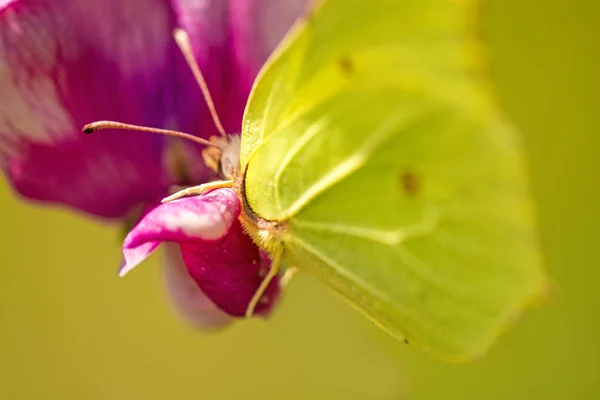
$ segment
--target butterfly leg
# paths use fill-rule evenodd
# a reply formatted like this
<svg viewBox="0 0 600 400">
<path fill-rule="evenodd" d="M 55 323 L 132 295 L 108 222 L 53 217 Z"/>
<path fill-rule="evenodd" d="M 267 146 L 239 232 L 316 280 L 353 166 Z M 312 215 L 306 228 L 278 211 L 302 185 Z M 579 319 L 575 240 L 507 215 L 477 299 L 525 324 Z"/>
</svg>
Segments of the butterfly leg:
<svg viewBox="0 0 600 400">
<path fill-rule="evenodd" d="M 192 195 L 199 195 L 209 190 L 221 188 L 228 188 L 232 186 L 233 182 L 232 180 L 227 180 L 223 181 L 216 181 L 210 182 L 196 186 L 190 187 L 179 191 L 165 198 L 160 202 L 165 203 L 181 198 Z"/>
<path fill-rule="evenodd" d="M 270 283 L 273 279 L 278 273 L 281 260 L 282 252 L 278 251 L 274 256 L 272 260 L 270 268 L 267 274 L 264 278 L 256 291 L 253 296 L 247 307 L 245 314 L 245 318 L 252 316 L 257 305 L 264 294 Z"/>
<path fill-rule="evenodd" d="M 287 287 L 290 281 L 299 271 L 300 270 L 296 267 L 288 267 L 280 280 L 280 287 L 283 289 Z"/>
</svg>

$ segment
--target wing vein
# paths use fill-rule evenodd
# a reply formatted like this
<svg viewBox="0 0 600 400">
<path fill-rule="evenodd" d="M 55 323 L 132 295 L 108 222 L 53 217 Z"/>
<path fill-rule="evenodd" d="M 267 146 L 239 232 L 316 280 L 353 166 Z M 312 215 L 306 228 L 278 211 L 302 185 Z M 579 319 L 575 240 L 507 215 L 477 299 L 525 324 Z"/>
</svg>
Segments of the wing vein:
<svg viewBox="0 0 600 400">
<path fill-rule="evenodd" d="M 400 126 L 405 125 L 410 121 L 414 113 L 407 113 L 404 111 L 392 115 L 376 128 L 355 151 L 335 166 L 327 171 L 315 182 L 304 191 L 282 214 L 282 219 L 288 219 L 296 214 L 317 196 L 344 179 L 350 176 L 364 166 L 374 151 L 389 139 L 392 135 Z"/>
<path fill-rule="evenodd" d="M 421 220 L 411 225 L 392 230 L 380 229 L 376 229 L 354 225 L 341 224 L 328 222 L 319 222 L 304 220 L 296 218 L 292 221 L 293 225 L 305 228 L 321 231 L 351 236 L 368 240 L 386 245 L 394 246 L 399 244 L 411 237 L 426 235 L 435 231 L 439 223 L 439 213 L 432 208 L 425 212 Z"/>
<path fill-rule="evenodd" d="M 370 293 L 374 297 L 381 301 L 385 302 L 403 314 L 409 319 L 410 319 L 424 327 L 431 328 L 431 324 L 418 317 L 415 313 L 411 312 L 409 308 L 397 302 L 394 302 L 388 295 L 369 284 L 363 279 L 350 272 L 348 268 L 345 268 L 296 236 L 291 235 L 290 240 L 318 258 L 331 267 L 337 274 L 353 284 L 359 287 L 366 292 Z"/>
<path fill-rule="evenodd" d="M 326 127 L 328 122 L 326 118 L 321 118 L 307 128 L 303 135 L 297 140 L 284 157 L 275 174 L 274 181 L 277 188 L 280 187 L 281 176 L 284 170 L 305 145 L 314 137 Z M 275 193 L 278 209 L 281 209 L 280 191 L 276 189 Z"/>
<path fill-rule="evenodd" d="M 265 102 L 265 106 L 264 108 L 261 126 L 260 137 L 260 142 L 262 142 L 264 138 L 266 129 L 266 125 L 267 121 L 273 119 L 268 115 L 271 113 L 271 109 L 274 101 L 275 96 L 279 90 L 280 84 L 280 79 L 278 79 L 273 82 L 272 87 Z"/>
</svg>

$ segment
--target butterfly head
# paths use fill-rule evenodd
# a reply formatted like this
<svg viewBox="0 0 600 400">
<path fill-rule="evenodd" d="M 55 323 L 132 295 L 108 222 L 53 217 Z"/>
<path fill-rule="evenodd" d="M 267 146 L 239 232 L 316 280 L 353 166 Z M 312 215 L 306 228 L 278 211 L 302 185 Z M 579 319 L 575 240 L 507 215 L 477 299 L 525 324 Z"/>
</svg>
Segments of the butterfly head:
<svg viewBox="0 0 600 400">
<path fill-rule="evenodd" d="M 224 136 L 213 136 L 208 140 L 215 145 L 206 147 L 202 152 L 202 156 L 205 164 L 216 173 L 221 175 L 225 180 L 233 180 L 239 174 L 240 162 L 241 136 L 237 134 Z"/>
</svg>

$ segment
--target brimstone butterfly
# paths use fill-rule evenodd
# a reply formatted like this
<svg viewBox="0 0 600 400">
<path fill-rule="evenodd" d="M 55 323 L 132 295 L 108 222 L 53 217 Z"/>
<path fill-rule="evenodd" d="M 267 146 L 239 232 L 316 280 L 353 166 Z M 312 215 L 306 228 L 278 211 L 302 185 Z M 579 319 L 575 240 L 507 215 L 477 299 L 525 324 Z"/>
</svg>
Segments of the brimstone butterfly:
<svg viewBox="0 0 600 400">
<path fill-rule="evenodd" d="M 256 244 L 271 254 L 273 267 L 263 286 L 276 275 L 280 264 L 308 271 L 335 290 L 384 330 L 449 360 L 467 360 L 483 354 L 511 321 L 527 306 L 543 297 L 547 282 L 541 268 L 518 135 L 498 110 L 486 80 L 482 48 L 477 36 L 477 7 L 472 0 L 330 0 L 317 2 L 309 14 L 300 19 L 263 68 L 255 82 L 245 110 L 241 138 L 224 136 L 206 151 L 206 162 L 220 169 L 227 180 L 185 190 L 176 196 L 196 194 L 208 189 L 234 185 L 243 206 L 242 222 Z M 248 310 L 249 316 L 262 293 L 258 292 Z M 184 35 L 179 32 L 179 42 L 185 47 Z"/>
</svg>

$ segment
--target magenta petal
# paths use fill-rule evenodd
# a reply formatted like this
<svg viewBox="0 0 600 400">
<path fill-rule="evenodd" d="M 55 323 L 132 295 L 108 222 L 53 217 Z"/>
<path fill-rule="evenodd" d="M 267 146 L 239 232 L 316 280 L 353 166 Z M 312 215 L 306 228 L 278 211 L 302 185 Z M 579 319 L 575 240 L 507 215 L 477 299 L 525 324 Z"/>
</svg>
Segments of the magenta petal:
<svg viewBox="0 0 600 400">
<path fill-rule="evenodd" d="M 163 265 L 164 273 L 164 281 L 174 307 L 180 316 L 186 321 L 193 326 L 205 330 L 214 330 L 222 328 L 230 324 L 234 319 L 223 311 L 205 295 L 189 274 L 181 256 L 181 251 L 177 244 L 169 243 L 165 243 L 164 247 L 166 255 Z"/>
<path fill-rule="evenodd" d="M 234 133 L 240 132 L 243 113 L 248 95 L 256 75 L 266 60 L 296 19 L 306 7 L 310 0 L 240 0 L 232 1 L 216 0 L 199 2 L 195 0 L 173 0 L 172 4 L 178 16 L 180 25 L 189 33 L 196 58 L 205 77 L 219 115 L 227 132 Z M 202 131 L 209 130 L 217 134 L 211 121 L 206 118 Z M 203 105 L 200 109 L 205 113 L 207 108 Z M 196 112 L 199 110 L 188 110 L 185 112 Z M 203 12 L 197 12 L 201 8 Z"/>
<path fill-rule="evenodd" d="M 236 76 L 240 85 L 249 89 L 257 73 L 267 58 L 279 43 L 297 18 L 306 11 L 313 1 L 309 0 L 238 0 L 229 11 L 229 16 L 231 23 L 231 43 L 236 64 L 240 68 Z"/>
<path fill-rule="evenodd" d="M 195 135 L 200 132 L 199 122 L 207 116 L 196 112 L 204 101 L 171 35 L 178 22 L 170 2 L 163 0 L 50 0 L 0 2 L 0 144 L 0 167 L 18 192 L 31 199 L 61 203 L 103 217 L 122 217 L 137 204 L 151 201 L 164 194 L 175 179 L 165 167 L 167 139 L 153 134 L 108 131 L 85 137 L 81 131 L 82 126 L 95 120 L 112 119 L 130 123 L 175 129 L 190 128 Z M 208 177 L 209 171 L 196 159 L 198 184 Z M 179 113 L 182 108 L 193 110 L 188 113 Z"/>
<path fill-rule="evenodd" d="M 231 316 L 242 317 L 252 297 L 260 285 L 270 266 L 270 258 L 261 252 L 244 231 L 239 221 L 240 203 L 235 192 L 229 189 L 217 189 L 200 196 L 184 198 L 160 205 L 145 214 L 124 240 L 123 251 L 125 262 L 120 272 L 121 277 L 145 259 L 163 242 L 179 243 L 180 250 L 189 275 L 201 291 L 217 306 Z M 278 300 L 279 292 L 278 280 L 274 279 L 268 288 L 256 309 L 254 314 L 265 315 L 269 313 Z"/>
<path fill-rule="evenodd" d="M 225 130 L 229 133 L 240 133 L 242 118 L 247 99 L 253 83 L 261 67 L 310 0 L 211 0 L 199 2 L 195 0 L 172 0 L 173 7 L 178 17 L 179 23 L 189 34 L 195 56 L 205 78 L 216 108 Z M 208 109 L 200 97 L 200 104 L 198 108 L 185 107 L 181 111 L 184 120 L 192 122 L 199 113 L 207 118 L 201 118 L 199 130 L 204 135 L 218 135 L 215 125 L 208 116 Z M 198 156 L 199 147 L 191 143 L 188 148 L 193 155 L 187 154 L 190 160 Z M 184 131 L 197 129 L 197 125 L 183 126 Z M 192 169 L 190 173 L 195 180 L 198 173 Z"/>
<path fill-rule="evenodd" d="M 266 254 L 260 252 L 258 248 L 244 231 L 239 220 L 235 220 L 226 237 L 217 243 L 199 242 L 201 241 L 180 243 L 183 258 L 190 274 L 205 294 L 216 304 L 230 315 L 240 317 L 244 316 L 247 306 L 263 280 L 270 267 L 270 261 Z M 255 310 L 255 314 L 267 315 L 277 302 L 279 295 L 279 288 L 278 279 L 273 279 Z"/>
<path fill-rule="evenodd" d="M 187 197 L 160 205 L 145 214 L 127 236 L 124 241 L 123 252 L 125 262 L 119 273 L 120 277 L 124 275 L 150 255 L 163 242 L 177 242 L 196 241 L 212 243 L 224 237 L 240 213 L 240 204 L 236 194 L 231 189 L 217 189 L 201 196 Z"/>
</svg>

